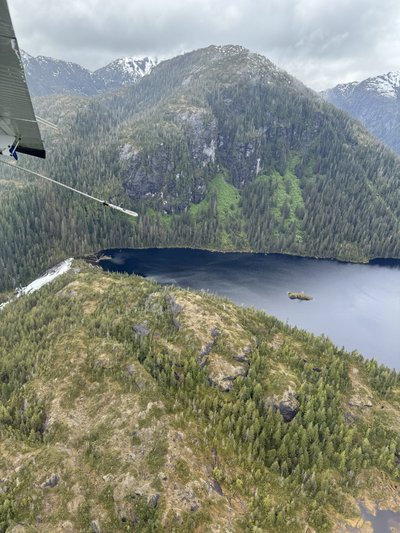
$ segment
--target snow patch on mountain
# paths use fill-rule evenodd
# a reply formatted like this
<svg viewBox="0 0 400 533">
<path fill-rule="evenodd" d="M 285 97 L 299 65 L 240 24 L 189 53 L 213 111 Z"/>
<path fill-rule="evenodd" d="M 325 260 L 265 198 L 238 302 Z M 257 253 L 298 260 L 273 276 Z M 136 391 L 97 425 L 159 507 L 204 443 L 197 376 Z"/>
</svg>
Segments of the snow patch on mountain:
<svg viewBox="0 0 400 533">
<path fill-rule="evenodd" d="M 38 290 L 49 283 L 53 281 L 60 276 L 70 270 L 71 266 L 72 266 L 73 258 L 68 258 L 62 262 L 57 265 L 46 271 L 44 275 L 38 278 L 25 287 L 19 288 L 16 292 L 16 296 L 8 301 L 0 305 L 0 310 L 13 301 L 17 298 L 25 294 L 30 294 Z"/>
<path fill-rule="evenodd" d="M 146 57 L 141 59 L 132 57 L 127 57 L 116 60 L 115 64 L 122 69 L 122 71 L 130 75 L 135 77 L 137 76 L 142 77 L 145 75 L 149 74 L 152 69 L 157 63 L 156 59 Z"/>
<path fill-rule="evenodd" d="M 400 104 L 400 71 L 394 71 L 366 79 L 360 82 L 355 82 L 338 85 L 321 93 L 322 97 L 360 121 L 368 128 L 370 132 L 398 153 L 400 153 L 400 130 L 399 126 Z"/>
<path fill-rule="evenodd" d="M 389 98 L 397 98 L 398 90 L 400 86 L 400 72 L 389 72 L 389 73 L 365 80 L 366 90 L 370 91 L 374 91 L 383 96 Z"/>
<path fill-rule="evenodd" d="M 336 90 L 344 96 L 346 97 L 353 93 L 354 88 L 358 86 L 359 85 L 358 81 L 348 83 L 340 84 L 335 87 L 335 91 Z"/>
<path fill-rule="evenodd" d="M 70 269 L 72 264 L 73 258 L 69 258 L 64 261 L 53 267 L 47 271 L 44 275 L 38 278 L 25 287 L 18 290 L 18 295 L 26 294 L 30 294 L 37 291 L 42 287 L 53 281 L 61 275 L 65 273 Z"/>
<path fill-rule="evenodd" d="M 386 98 L 397 98 L 398 93 L 400 93 L 400 72 L 391 72 L 377 76 L 369 78 L 360 82 L 355 81 L 353 82 L 340 84 L 333 88 L 323 92 L 322 94 L 326 96 L 328 100 L 332 97 L 340 97 L 349 98 L 356 94 L 356 93 L 364 90 L 370 92 L 375 93 Z"/>
<path fill-rule="evenodd" d="M 100 93 L 105 90 L 113 90 L 134 82 L 146 75 L 150 73 L 153 68 L 157 63 L 157 59 L 148 57 L 142 58 L 127 57 L 118 59 L 107 65 L 97 70 L 93 74 L 93 79 Z"/>
</svg>

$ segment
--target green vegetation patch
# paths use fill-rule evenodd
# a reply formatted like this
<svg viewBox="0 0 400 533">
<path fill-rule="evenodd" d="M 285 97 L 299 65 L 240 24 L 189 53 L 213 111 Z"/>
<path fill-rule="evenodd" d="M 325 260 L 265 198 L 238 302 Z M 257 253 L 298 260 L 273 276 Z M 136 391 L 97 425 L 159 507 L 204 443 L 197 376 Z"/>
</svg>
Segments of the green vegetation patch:
<svg viewBox="0 0 400 533">
<path fill-rule="evenodd" d="M 202 210 L 206 208 L 209 204 L 210 198 L 214 196 L 216 200 L 218 213 L 222 221 L 225 221 L 227 215 L 239 208 L 240 196 L 239 190 L 231 184 L 227 182 L 223 174 L 217 174 L 210 182 L 208 186 L 206 198 L 197 204 L 192 204 L 190 207 L 189 212 L 194 215 L 198 214 Z"/>
<path fill-rule="evenodd" d="M 161 470 L 165 463 L 168 450 L 168 444 L 165 438 L 161 436 L 156 441 L 154 445 L 147 456 L 146 460 L 148 468 L 150 473 L 157 473 Z"/>
<path fill-rule="evenodd" d="M 247 240 L 244 229 L 243 222 L 243 215 L 241 209 L 241 195 L 239 190 L 235 186 L 228 182 L 225 174 L 219 173 L 209 182 L 206 196 L 202 201 L 197 204 L 192 204 L 187 212 L 200 224 L 207 220 L 207 224 L 211 229 L 215 226 L 212 237 L 208 241 L 207 247 L 213 247 L 213 239 L 216 239 L 215 246 L 224 249 L 237 249 L 239 241 L 242 247 Z"/>
<path fill-rule="evenodd" d="M 279 172 L 275 171 L 268 176 L 264 175 L 259 176 L 256 181 L 263 183 L 268 183 L 268 189 L 265 194 L 271 194 L 270 199 L 270 210 L 277 223 L 281 224 L 286 231 L 294 227 L 296 234 L 296 242 L 302 243 L 302 219 L 305 213 L 305 207 L 299 181 L 295 174 L 293 169 L 295 165 L 296 158 L 294 157 L 283 176 Z"/>
<path fill-rule="evenodd" d="M 222 174 L 218 174 L 210 183 L 209 190 L 210 195 L 215 194 L 217 202 L 218 213 L 223 223 L 226 219 L 227 215 L 238 209 L 240 198 L 240 192 L 233 185 L 227 182 Z"/>
</svg>

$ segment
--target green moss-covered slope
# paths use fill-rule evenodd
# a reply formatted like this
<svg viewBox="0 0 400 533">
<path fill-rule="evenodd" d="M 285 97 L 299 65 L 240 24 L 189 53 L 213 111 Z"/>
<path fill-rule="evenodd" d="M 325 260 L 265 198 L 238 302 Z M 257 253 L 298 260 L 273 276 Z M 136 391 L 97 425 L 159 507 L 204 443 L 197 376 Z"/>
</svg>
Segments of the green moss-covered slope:
<svg viewBox="0 0 400 533">
<path fill-rule="evenodd" d="M 379 497 L 381 506 L 397 510 L 396 497 L 400 474 L 399 375 L 338 349 L 328 341 L 287 326 L 264 313 L 237 307 L 227 300 L 208 294 L 161 286 L 135 276 L 109 274 L 75 260 L 72 270 L 36 293 L 17 299 L 0 312 L 0 531 L 19 532 L 218 531 L 306 531 L 336 531 L 351 524 L 363 525 L 356 499 L 368 505 Z"/>
</svg>

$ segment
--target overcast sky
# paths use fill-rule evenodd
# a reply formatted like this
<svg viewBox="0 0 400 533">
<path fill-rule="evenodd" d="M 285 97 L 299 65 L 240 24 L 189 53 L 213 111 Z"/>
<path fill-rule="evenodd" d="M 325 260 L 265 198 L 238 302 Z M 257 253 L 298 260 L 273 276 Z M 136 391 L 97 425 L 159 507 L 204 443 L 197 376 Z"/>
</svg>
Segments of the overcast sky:
<svg viewBox="0 0 400 533">
<path fill-rule="evenodd" d="M 45 55 L 76 62 L 93 70 L 119 57 L 149 55 L 164 58 L 212 44 L 239 44 L 264 55 L 317 91 L 343 82 L 361 80 L 370 76 L 400 69 L 400 0 L 107 0 L 8 0 L 20 47 L 32 55 Z"/>
</svg>

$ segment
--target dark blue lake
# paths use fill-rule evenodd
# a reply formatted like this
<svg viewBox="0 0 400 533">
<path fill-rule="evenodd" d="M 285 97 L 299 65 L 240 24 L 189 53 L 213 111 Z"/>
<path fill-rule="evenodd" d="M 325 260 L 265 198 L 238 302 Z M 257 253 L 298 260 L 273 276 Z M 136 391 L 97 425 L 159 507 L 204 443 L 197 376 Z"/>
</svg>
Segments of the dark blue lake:
<svg viewBox="0 0 400 533">
<path fill-rule="evenodd" d="M 184 287 L 207 290 L 227 297 L 237 303 L 261 309 L 289 323 L 317 334 L 325 334 L 336 344 L 350 351 L 357 350 L 367 357 L 373 357 L 392 368 L 400 369 L 400 261 L 385 261 L 367 265 L 349 264 L 328 260 L 321 260 L 280 255 L 219 253 L 188 249 L 146 249 L 142 250 L 124 249 L 104 251 L 112 260 L 101 261 L 101 266 L 107 270 L 140 274 L 161 283 L 175 284 Z M 315 298 L 311 301 L 290 300 L 287 295 L 288 291 L 303 291 Z"/>
</svg>

